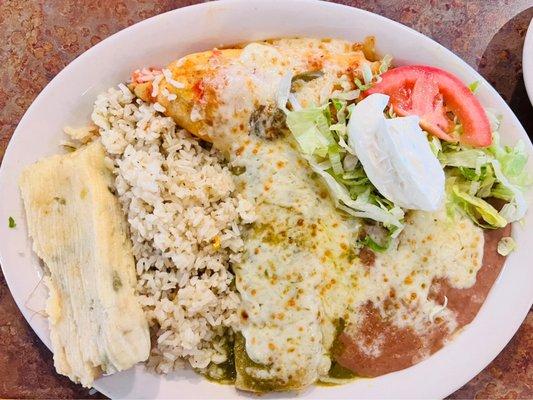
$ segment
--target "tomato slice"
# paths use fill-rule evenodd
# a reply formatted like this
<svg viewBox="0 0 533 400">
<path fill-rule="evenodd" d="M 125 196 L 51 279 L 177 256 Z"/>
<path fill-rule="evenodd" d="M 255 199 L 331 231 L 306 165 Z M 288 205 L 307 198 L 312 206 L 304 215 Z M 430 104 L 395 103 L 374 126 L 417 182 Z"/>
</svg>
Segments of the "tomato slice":
<svg viewBox="0 0 533 400">
<path fill-rule="evenodd" d="M 446 71 L 431 66 L 413 65 L 394 68 L 381 75 L 382 80 L 366 91 L 364 96 L 376 93 L 382 93 L 390 96 L 390 103 L 396 113 L 401 116 L 419 115 L 421 127 L 429 133 L 447 141 L 458 142 L 476 147 L 483 147 L 491 145 L 492 137 L 490 123 L 480 102 L 458 77 Z M 457 117 L 462 125 L 462 133 L 458 135 L 453 133 L 454 124 L 453 115 Z"/>
</svg>

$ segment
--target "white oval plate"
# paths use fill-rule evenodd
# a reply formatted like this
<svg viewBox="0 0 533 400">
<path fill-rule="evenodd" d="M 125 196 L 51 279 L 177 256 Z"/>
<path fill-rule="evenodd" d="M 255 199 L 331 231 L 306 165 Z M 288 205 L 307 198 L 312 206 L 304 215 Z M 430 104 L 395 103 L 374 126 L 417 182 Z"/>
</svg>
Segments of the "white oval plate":
<svg viewBox="0 0 533 400">
<path fill-rule="evenodd" d="M 212 2 L 176 10 L 141 22 L 110 37 L 80 56 L 55 77 L 36 99 L 19 124 L 8 146 L 0 172 L 0 262 L 10 289 L 21 311 L 42 341 L 50 348 L 47 321 L 34 311 L 43 310 L 46 292 L 39 284 L 41 273 L 38 259 L 33 255 L 25 224 L 24 213 L 16 181 L 23 167 L 41 158 L 58 152 L 64 125 L 79 126 L 88 122 L 93 102 L 98 93 L 128 78 L 131 71 L 139 66 L 162 65 L 183 55 L 217 46 L 268 38 L 290 36 L 333 37 L 359 41 L 369 34 L 377 36 L 379 52 L 393 54 L 397 63 L 418 63 L 439 66 L 456 74 L 466 82 L 480 81 L 479 97 L 484 105 L 499 110 L 503 117 L 503 140 L 512 144 L 519 139 L 525 140 L 529 153 L 533 154 L 531 143 L 517 119 L 495 90 L 476 72 L 451 52 L 430 39 L 404 26 L 377 15 L 357 9 L 330 3 L 305 0 L 230 0 L 223 2 Z M 526 216 L 525 228 L 514 227 L 519 250 L 512 254 L 475 321 L 450 344 L 425 361 L 407 369 L 374 379 L 361 379 L 344 386 L 311 388 L 299 396 L 309 398 L 442 398 L 457 389 L 481 371 L 503 348 L 519 327 L 532 303 L 533 293 L 533 275 L 528 248 L 533 241 L 533 212 Z M 131 370 L 98 380 L 94 387 L 112 398 L 235 398 L 249 396 L 230 387 L 213 384 L 191 372 L 164 377 L 147 373 L 140 364 Z M 7 222 L 10 215 L 18 222 L 16 229 L 8 229 Z M 262 397 L 287 398 L 292 394 L 276 394 Z"/>
<path fill-rule="evenodd" d="M 528 94 L 530 101 L 533 105 L 533 18 L 530 22 L 525 39 L 523 49 L 523 61 L 522 63 L 523 77 L 525 84 L 526 90 Z"/>
</svg>

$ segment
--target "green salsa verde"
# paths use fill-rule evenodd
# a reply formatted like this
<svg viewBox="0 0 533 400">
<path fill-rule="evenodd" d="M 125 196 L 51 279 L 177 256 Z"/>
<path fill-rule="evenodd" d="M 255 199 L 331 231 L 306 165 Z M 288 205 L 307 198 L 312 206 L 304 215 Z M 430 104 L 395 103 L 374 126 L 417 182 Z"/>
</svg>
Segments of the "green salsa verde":
<svg viewBox="0 0 533 400">
<path fill-rule="evenodd" d="M 286 390 L 290 390 L 292 385 L 291 382 L 282 382 L 275 380 L 258 379 L 251 376 L 247 370 L 249 368 L 268 370 L 268 366 L 256 363 L 246 354 L 245 339 L 241 333 L 232 334 L 229 331 L 226 337 L 225 347 L 227 355 L 227 360 L 220 364 L 211 363 L 206 369 L 196 371 L 211 381 L 221 384 L 236 384 L 238 375 L 239 385 L 245 387 L 249 390 L 256 392 L 264 392 Z M 334 359 L 335 355 L 342 351 L 343 346 L 339 338 L 345 327 L 345 323 L 342 318 L 336 321 L 336 337 L 330 349 L 330 354 L 332 358 L 332 362 L 327 377 L 336 380 L 343 381 L 356 379 L 358 376 L 348 369 L 337 363 Z M 322 385 L 329 386 L 340 384 L 326 379 L 317 383 Z"/>
<path fill-rule="evenodd" d="M 331 359 L 332 359 L 330 370 L 328 372 L 328 377 L 336 379 L 340 379 L 344 380 L 353 379 L 357 378 L 357 375 L 350 370 L 344 367 L 335 361 L 335 356 L 340 353 L 341 353 L 343 349 L 343 345 L 339 338 L 343 331 L 345 327 L 345 320 L 341 318 L 336 321 L 336 335 L 330 350 Z"/>
</svg>

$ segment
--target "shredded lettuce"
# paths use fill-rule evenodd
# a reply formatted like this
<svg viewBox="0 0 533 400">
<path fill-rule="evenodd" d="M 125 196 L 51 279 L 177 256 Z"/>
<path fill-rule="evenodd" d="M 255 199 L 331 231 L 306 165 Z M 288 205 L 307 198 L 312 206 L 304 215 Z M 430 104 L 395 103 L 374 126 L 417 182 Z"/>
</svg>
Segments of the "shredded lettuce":
<svg viewBox="0 0 533 400">
<path fill-rule="evenodd" d="M 485 112 L 487 116 L 488 117 L 492 132 L 498 132 L 501 124 L 501 117 L 502 116 L 498 115 L 497 111 L 491 108 L 485 108 Z"/>
<path fill-rule="evenodd" d="M 370 67 L 369 64 L 366 63 L 362 65 L 362 70 L 363 78 L 365 85 L 369 85 L 372 81 L 373 79 L 373 75 Z"/>
<path fill-rule="evenodd" d="M 435 156 L 438 156 L 439 154 L 442 150 L 442 146 L 440 141 L 437 137 L 433 136 L 432 135 L 429 139 L 430 148 Z M 393 108 L 391 107 L 388 109 L 390 110 Z M 393 118 L 393 116 L 390 117 Z"/>
<path fill-rule="evenodd" d="M 461 149 L 458 151 L 444 152 L 440 153 L 439 158 L 440 162 L 445 166 L 457 167 L 464 168 L 471 168 L 477 171 L 484 165 L 489 161 L 489 157 L 483 150 L 479 149 Z"/>
<path fill-rule="evenodd" d="M 453 201 L 463 210 L 478 224 L 487 228 L 497 228 L 507 226 L 507 220 L 499 214 L 497 210 L 485 200 L 460 190 L 456 184 L 453 188 Z"/>
<path fill-rule="evenodd" d="M 380 75 L 386 72 L 389 68 L 392 62 L 392 56 L 386 54 L 383 58 L 380 63 L 379 71 L 379 75 Z"/>
<path fill-rule="evenodd" d="M 287 125 L 298 145 L 302 156 L 307 160 L 313 171 L 319 175 L 325 183 L 338 208 L 355 217 L 370 219 L 382 223 L 389 231 L 391 236 L 397 236 L 403 227 L 404 212 L 401 208 L 393 204 L 383 197 L 370 182 L 352 149 L 347 143 L 347 124 L 351 110 L 345 96 L 329 99 L 327 104 L 320 107 L 310 107 L 302 109 L 285 110 Z"/>
<path fill-rule="evenodd" d="M 368 241 L 367 245 L 377 251 L 388 246 L 391 237 L 395 237 L 402 231 L 404 214 L 403 210 L 383 197 L 370 182 L 353 150 L 347 143 L 347 123 L 354 106 L 353 101 L 361 95 L 359 89 L 342 92 L 334 92 L 332 98 L 323 106 L 302 108 L 293 94 L 289 84 L 293 78 L 288 73 L 281 81 L 277 97 L 278 107 L 285 112 L 287 125 L 298 145 L 301 153 L 315 173 L 321 177 L 337 207 L 353 217 L 369 219 L 381 223 L 389 232 L 384 246 Z M 369 67 L 365 71 L 365 80 L 370 84 L 374 78 Z M 386 59 L 383 72 L 389 67 Z"/>
<path fill-rule="evenodd" d="M 502 237 L 498 243 L 497 250 L 500 255 L 505 256 L 509 255 L 510 253 L 516 249 L 517 245 L 513 238 L 511 237 Z"/>
<path fill-rule="evenodd" d="M 526 167 L 528 157 L 523 142 L 519 142 L 513 147 L 500 145 L 499 133 L 493 132 L 493 144 L 489 148 L 475 149 L 463 145 L 441 142 L 440 149 L 433 138 L 431 147 L 438 155 L 439 160 L 446 169 L 449 177 L 453 178 L 458 187 L 453 190 L 452 202 L 473 219 L 477 223 L 486 228 L 496 228 L 504 226 L 508 223 L 518 221 L 524 217 L 527 209 L 527 203 L 523 192 L 532 184 L 532 177 L 528 175 Z M 501 199 L 504 203 L 499 212 L 485 200 L 490 198 Z"/>
<path fill-rule="evenodd" d="M 315 107 L 303 109 L 298 111 L 287 112 L 286 123 L 298 143 L 303 154 L 308 155 L 312 155 L 316 154 L 324 157 L 328 152 L 329 146 L 335 144 L 331 133 L 329 129 L 328 121 L 325 112 L 325 107 Z"/>
<path fill-rule="evenodd" d="M 392 59 L 388 54 L 381 61 L 377 73 L 373 74 L 369 64 L 362 65 L 362 79 L 354 79 L 355 89 L 347 90 L 335 90 L 328 101 L 321 106 L 302 108 L 291 89 L 290 82 L 295 79 L 289 74 L 283 77 L 277 98 L 278 107 L 286 113 L 287 125 L 298 145 L 302 155 L 308 162 L 313 171 L 321 177 L 328 189 L 337 207 L 352 216 L 376 221 L 389 231 L 386 239 L 381 245 L 369 236 L 359 242 L 375 251 L 383 251 L 388 245 L 390 238 L 398 235 L 403 228 L 404 210 L 384 197 L 370 181 L 348 140 L 347 126 L 356 103 L 362 92 L 370 88 L 390 67 Z M 428 136 L 429 146 L 446 172 L 447 202 L 447 211 L 449 215 L 459 211 L 467 215 L 477 224 L 485 228 L 498 228 L 522 219 L 527 209 L 527 204 L 523 193 L 533 182 L 526 169 L 527 157 L 524 143 L 520 142 L 513 147 L 501 145 L 498 133 L 500 118 L 494 110 L 485 109 L 494 134 L 492 146 L 485 148 L 472 148 L 461 144 L 442 141 L 433 136 Z M 396 118 L 394 111 L 390 107 L 384 111 L 387 118 Z M 462 130 L 460 122 L 455 120 L 455 132 L 458 136 Z M 469 87 L 472 92 L 477 91 L 480 82 L 473 82 Z M 499 199 L 497 206 L 491 199 Z"/>
<path fill-rule="evenodd" d="M 500 164 L 502 173 L 506 176 L 511 183 L 523 187 L 530 186 L 533 182 L 532 177 L 527 174 L 526 166 L 528 158 L 525 149 L 524 143 L 520 140 L 514 147 L 506 146 L 501 146 L 498 133 L 495 133 L 493 137 L 493 144 L 487 149 Z"/>
<path fill-rule="evenodd" d="M 384 202 L 380 204 L 376 199 L 376 195 L 371 195 L 372 186 L 368 180 L 365 183 L 365 191 L 357 196 L 353 196 L 346 186 L 337 181 L 331 170 L 324 170 L 313 158 L 305 157 L 309 163 L 314 172 L 321 176 L 328 188 L 338 208 L 355 217 L 370 219 L 381 223 L 397 236 L 403 227 L 402 220 L 404 216 L 403 210 L 401 208 L 394 206 L 389 209 L 387 207 L 388 204 Z"/>
<path fill-rule="evenodd" d="M 335 98 L 339 100 L 344 100 L 348 101 L 355 100 L 359 97 L 361 92 L 359 89 L 355 89 L 347 92 L 343 92 L 335 93 Z"/>
<path fill-rule="evenodd" d="M 480 83 L 479 81 L 475 81 L 468 85 L 468 87 L 472 93 L 475 93 L 479 87 Z"/>
<path fill-rule="evenodd" d="M 527 210 L 527 203 L 523 194 L 519 187 L 511 183 L 500 167 L 499 160 L 492 160 L 491 162 L 493 167 L 495 176 L 502 188 L 504 188 L 510 194 L 508 203 L 503 206 L 499 214 L 509 222 L 517 221 L 523 218 Z"/>
<path fill-rule="evenodd" d="M 373 238 L 368 235 L 365 238 L 360 241 L 363 245 L 368 247 L 374 251 L 377 252 L 385 252 L 388 248 L 390 244 L 390 237 L 382 244 L 377 243 Z"/>
<path fill-rule="evenodd" d="M 373 84 L 369 83 L 364 84 L 359 80 L 361 79 L 356 78 L 354 81 L 359 90 L 362 91 L 368 90 L 372 85 Z"/>
<path fill-rule="evenodd" d="M 341 159 L 341 150 L 339 146 L 331 145 L 328 149 L 328 155 L 334 175 L 339 175 L 343 174 L 344 171 Z"/>
</svg>

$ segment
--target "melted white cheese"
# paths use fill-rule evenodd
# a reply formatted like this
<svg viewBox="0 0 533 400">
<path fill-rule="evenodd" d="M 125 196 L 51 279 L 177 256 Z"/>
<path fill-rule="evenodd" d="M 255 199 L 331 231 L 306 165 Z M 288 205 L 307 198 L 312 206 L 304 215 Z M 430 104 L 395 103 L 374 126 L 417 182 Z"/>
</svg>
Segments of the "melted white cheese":
<svg viewBox="0 0 533 400">
<path fill-rule="evenodd" d="M 274 46 L 266 44 L 253 44 L 246 46 L 240 56 L 214 71 L 207 83 L 216 92 L 212 125 L 204 128 L 216 147 L 227 152 L 233 165 L 245 167 L 245 172 L 236 178 L 237 187 L 241 194 L 255 203 L 257 221 L 245 237 L 246 258 L 236 269 L 236 285 L 242 297 L 242 333 L 246 341 L 246 353 L 252 361 L 262 365 L 246 365 L 244 369 L 249 378 L 274 382 L 274 388 L 302 388 L 327 374 L 330 363 L 329 352 L 335 336 L 335 322 L 342 317 L 356 330 L 361 319 L 360 308 L 370 300 L 384 313 L 384 302 L 393 287 L 403 305 L 392 318 L 400 326 L 409 322 L 420 329 L 438 305 L 426 298 L 433 278 L 447 277 L 455 287 L 467 287 L 473 284 L 481 262 L 483 247 L 482 231 L 466 219 L 450 224 L 442 210 L 436 213 L 414 212 L 407 216 L 407 226 L 388 252 L 377 255 L 375 265 L 371 267 L 363 266 L 353 249 L 360 225 L 358 220 L 344 216 L 334 205 L 320 181 L 316 179 L 289 138 L 265 139 L 250 133 L 250 118 L 259 106 L 276 110 L 276 95 L 280 84 L 287 73 L 295 74 L 320 69 L 325 75 L 303 85 L 295 95 L 299 103 L 305 106 L 322 103 L 336 88 L 353 89 L 353 83 L 347 80 L 345 72 L 369 63 L 361 58 L 350 58 L 348 65 L 341 55 L 354 49 L 348 42 L 290 39 L 277 41 Z M 378 355 L 382 341 L 378 338 L 366 348 L 369 354 Z M 237 375 L 237 386 L 249 390 L 255 389 Z M 454 316 L 446 309 L 438 315 L 454 324 Z M 407 306 L 419 302 L 419 311 L 411 315 Z M 320 56 L 325 50 L 330 54 L 326 57 Z"/>
<path fill-rule="evenodd" d="M 300 385 L 310 384 L 327 373 L 330 365 L 328 353 L 334 336 L 333 321 L 340 316 L 341 307 L 331 315 L 334 308 L 332 298 L 326 299 L 329 290 L 325 287 L 331 284 L 329 271 L 338 264 L 348 267 L 349 243 L 354 241 L 358 225 L 352 220 L 344 219 L 337 211 L 319 182 L 312 178 L 312 173 L 286 138 L 271 142 L 251 137 L 251 142 L 238 162 L 247 169 L 239 178 L 245 195 L 255 201 L 257 220 L 245 243 L 247 258 L 237 269 L 237 287 L 243 299 L 243 309 L 247 317 L 242 322 L 242 332 L 246 340 L 246 348 L 249 358 L 258 363 L 272 366 L 267 372 L 261 370 L 261 375 L 287 382 L 297 377 Z"/>
</svg>

